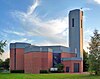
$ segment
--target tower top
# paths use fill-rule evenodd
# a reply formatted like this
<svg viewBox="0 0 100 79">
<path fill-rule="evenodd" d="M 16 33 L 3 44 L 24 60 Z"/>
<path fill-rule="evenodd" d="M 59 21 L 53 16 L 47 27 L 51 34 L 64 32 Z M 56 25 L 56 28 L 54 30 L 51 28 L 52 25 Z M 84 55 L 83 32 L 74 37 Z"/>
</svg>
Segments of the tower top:
<svg viewBox="0 0 100 79">
<path fill-rule="evenodd" d="M 75 13 L 73 14 L 77 13 L 75 12 L 80 13 L 81 11 L 83 17 L 83 12 L 82 8 L 80 9 L 74 9 L 69 12 L 69 14 L 73 13 L 71 14 Z"/>
<path fill-rule="evenodd" d="M 78 9 L 74 9 L 69 12 L 78 11 L 82 11 L 82 8 Z"/>
</svg>

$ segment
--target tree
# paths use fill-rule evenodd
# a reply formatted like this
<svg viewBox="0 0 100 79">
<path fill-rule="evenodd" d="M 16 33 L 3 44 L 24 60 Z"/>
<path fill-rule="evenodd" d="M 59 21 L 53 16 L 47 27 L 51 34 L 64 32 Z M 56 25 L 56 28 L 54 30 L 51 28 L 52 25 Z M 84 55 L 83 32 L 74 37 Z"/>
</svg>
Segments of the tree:
<svg viewBox="0 0 100 79">
<path fill-rule="evenodd" d="M 3 49 L 6 45 L 6 41 L 2 42 L 4 41 L 0 41 L 0 54 L 1 56 L 4 51 L 4 49 Z"/>
<path fill-rule="evenodd" d="M 5 59 L 6 60 L 2 63 L 2 67 L 7 70 L 9 70 L 9 65 L 10 59 L 9 58 Z"/>
<path fill-rule="evenodd" d="M 91 36 L 91 40 L 89 44 L 89 51 L 90 49 L 89 54 L 90 52 L 88 61 L 89 63 L 89 68 L 91 75 L 93 73 L 97 75 L 100 75 L 100 33 L 99 35 L 98 30 L 95 30 L 94 32 L 94 36 Z"/>
<path fill-rule="evenodd" d="M 89 64 L 88 63 L 88 54 L 84 49 L 83 51 L 83 70 L 84 72 L 88 71 Z"/>
<path fill-rule="evenodd" d="M 2 66 L 3 60 L 1 58 L 0 61 L 0 69 Z"/>
<path fill-rule="evenodd" d="M 0 72 L 3 70 L 2 65 L 3 61 L 4 60 L 0 59 Z"/>
<path fill-rule="evenodd" d="M 64 65 L 61 63 L 57 64 L 55 67 L 59 68 L 58 69 L 58 72 L 64 72 L 63 68 L 64 70 Z"/>
</svg>

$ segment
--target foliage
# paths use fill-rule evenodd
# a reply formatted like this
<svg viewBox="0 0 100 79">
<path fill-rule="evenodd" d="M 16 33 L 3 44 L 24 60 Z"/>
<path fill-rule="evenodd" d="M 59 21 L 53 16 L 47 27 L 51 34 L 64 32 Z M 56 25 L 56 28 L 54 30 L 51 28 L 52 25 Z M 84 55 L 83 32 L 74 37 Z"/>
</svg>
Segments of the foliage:
<svg viewBox="0 0 100 79">
<path fill-rule="evenodd" d="M 9 65 L 10 59 L 8 58 L 6 59 L 4 60 L 6 61 L 4 61 L 0 59 L 0 69 L 5 70 L 9 70 Z"/>
<path fill-rule="evenodd" d="M 2 67 L 7 70 L 9 70 L 9 67 L 10 59 L 9 58 L 5 59 L 6 60 L 2 63 Z"/>
<path fill-rule="evenodd" d="M 48 70 L 40 70 L 40 73 L 49 73 Z"/>
<path fill-rule="evenodd" d="M 4 51 L 4 49 L 3 49 L 6 45 L 6 41 L 2 42 L 4 41 L 0 41 L 0 54 L 1 56 Z"/>
<path fill-rule="evenodd" d="M 24 70 L 13 70 L 9 71 L 12 73 L 24 73 Z"/>
<path fill-rule="evenodd" d="M 89 63 L 89 70 L 91 74 L 93 74 L 100 75 L 100 33 L 99 35 L 97 30 L 94 31 L 94 36 L 91 37 L 91 42 L 89 44 L 89 51 L 90 49 L 89 54 L 90 52 L 88 61 Z"/>
<path fill-rule="evenodd" d="M 58 72 L 64 72 L 63 68 L 64 70 L 64 65 L 61 63 L 58 64 L 54 67 L 58 68 Z"/>
<path fill-rule="evenodd" d="M 88 54 L 84 49 L 83 51 L 83 70 L 84 72 L 88 71 L 89 64 L 88 63 Z"/>
<path fill-rule="evenodd" d="M 3 61 L 4 60 L 0 59 L 0 72 L 3 70 L 2 65 Z"/>
<path fill-rule="evenodd" d="M 1 58 L 0 61 L 0 67 L 2 67 L 3 60 Z"/>
</svg>

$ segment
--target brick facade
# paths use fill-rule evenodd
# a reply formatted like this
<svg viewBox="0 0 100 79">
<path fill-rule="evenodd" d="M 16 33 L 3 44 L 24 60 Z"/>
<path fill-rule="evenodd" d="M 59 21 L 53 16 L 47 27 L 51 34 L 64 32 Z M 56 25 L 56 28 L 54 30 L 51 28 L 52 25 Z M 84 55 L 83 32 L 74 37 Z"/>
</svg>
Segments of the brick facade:
<svg viewBox="0 0 100 79">
<path fill-rule="evenodd" d="M 33 73 L 35 74 L 40 73 L 40 70 L 48 70 L 53 67 L 53 52 L 49 52 L 50 50 L 49 51 L 47 47 L 45 48 L 46 47 L 41 48 L 37 46 L 28 46 L 28 48 L 29 49 L 25 50 L 27 47 L 26 48 L 22 47 L 22 49 L 19 44 L 17 47 L 13 48 L 14 47 L 10 48 L 10 70 L 24 70 L 25 73 Z M 83 62 L 82 60 L 78 60 L 75 53 L 61 52 L 60 55 L 61 55 L 61 59 L 64 58 L 65 58 L 65 59 L 65 60 L 61 60 L 61 63 L 64 64 L 64 70 L 66 73 L 66 67 L 69 67 L 69 72 L 67 73 L 74 73 L 74 63 L 79 64 L 79 72 L 77 73 L 81 73 L 83 70 Z M 76 58 L 76 60 L 72 60 L 69 58 Z M 69 59 L 66 60 L 66 59 L 67 58 Z"/>
<path fill-rule="evenodd" d="M 11 48 L 10 51 L 10 69 L 13 70 L 24 70 L 24 49 L 22 48 L 16 48 L 18 49 L 14 48 Z"/>
<path fill-rule="evenodd" d="M 74 63 L 78 63 L 79 65 L 79 72 L 77 73 L 82 73 L 83 71 L 83 61 L 81 60 L 69 60 L 67 61 L 62 61 L 62 64 L 64 64 L 64 70 L 66 73 L 66 67 L 69 67 L 69 73 L 74 73 Z"/>
<path fill-rule="evenodd" d="M 25 73 L 32 73 L 37 74 L 35 73 L 40 73 L 40 70 L 47 70 L 51 68 L 52 66 L 52 53 L 48 52 L 27 52 L 29 53 L 25 53 L 24 56 L 24 69 Z"/>
<path fill-rule="evenodd" d="M 15 65 L 14 58 L 15 58 L 14 55 L 14 51 L 15 51 L 13 47 L 11 50 L 10 48 L 10 70 L 15 70 L 15 68 L 14 63 Z"/>
<path fill-rule="evenodd" d="M 69 58 L 76 57 L 76 54 L 74 53 L 62 52 L 61 54 L 61 58 Z"/>
</svg>

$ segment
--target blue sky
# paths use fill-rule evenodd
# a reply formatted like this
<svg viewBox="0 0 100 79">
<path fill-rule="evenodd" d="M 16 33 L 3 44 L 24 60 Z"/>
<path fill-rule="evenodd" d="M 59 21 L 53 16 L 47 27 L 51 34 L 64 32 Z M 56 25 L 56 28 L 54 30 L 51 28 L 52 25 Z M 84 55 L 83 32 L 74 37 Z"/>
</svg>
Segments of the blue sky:
<svg viewBox="0 0 100 79">
<path fill-rule="evenodd" d="M 83 8 L 84 14 L 84 49 L 87 50 L 88 43 L 90 39 L 90 37 L 95 29 L 97 29 L 100 33 L 100 0 L 0 0 L 0 40 L 7 40 L 7 45 L 5 48 L 5 52 L 2 56 L 3 59 L 9 57 L 9 43 L 14 42 L 25 42 L 37 45 L 59 45 L 68 46 L 68 14 L 70 10 L 78 8 L 78 9 Z"/>
</svg>

